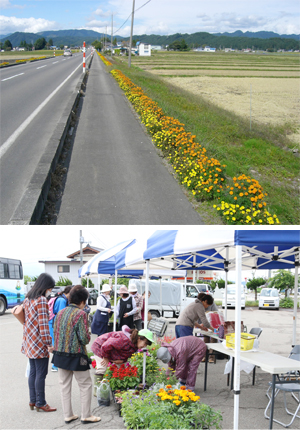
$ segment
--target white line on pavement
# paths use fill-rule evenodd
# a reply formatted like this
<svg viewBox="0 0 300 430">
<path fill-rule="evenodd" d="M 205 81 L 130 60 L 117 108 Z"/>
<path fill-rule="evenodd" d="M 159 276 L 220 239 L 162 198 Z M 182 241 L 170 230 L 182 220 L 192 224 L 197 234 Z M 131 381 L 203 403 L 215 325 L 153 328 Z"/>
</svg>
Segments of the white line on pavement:
<svg viewBox="0 0 300 430">
<path fill-rule="evenodd" d="M 49 95 L 32 113 L 15 131 L 3 144 L 0 149 L 0 159 L 1 159 L 8 149 L 12 146 L 15 141 L 31 122 L 38 114 L 43 108 L 52 98 L 68 80 L 77 70 L 80 66 L 81 68 L 82 66 L 81 62 L 68 77 Z"/>
<path fill-rule="evenodd" d="M 57 61 L 56 61 L 51 64 L 55 64 L 59 62 Z"/>
<path fill-rule="evenodd" d="M 20 73 L 20 74 L 12 76 L 12 77 L 7 78 L 0 80 L 3 81 L 9 80 L 18 76 L 20 76 L 24 74 L 25 73 Z"/>
<path fill-rule="evenodd" d="M 36 68 L 39 69 L 46 67 L 48 65 L 44 65 L 42 66 Z"/>
</svg>

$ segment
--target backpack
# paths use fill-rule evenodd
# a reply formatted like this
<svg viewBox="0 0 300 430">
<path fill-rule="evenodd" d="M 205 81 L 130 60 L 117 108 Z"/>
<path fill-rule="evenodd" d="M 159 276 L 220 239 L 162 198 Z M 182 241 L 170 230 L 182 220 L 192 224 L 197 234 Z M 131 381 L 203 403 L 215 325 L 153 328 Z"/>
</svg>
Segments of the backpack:
<svg viewBox="0 0 300 430">
<path fill-rule="evenodd" d="M 48 302 L 49 312 L 49 321 L 51 321 L 54 317 L 55 319 L 56 314 L 54 314 L 54 305 L 56 301 L 56 299 L 60 296 L 55 297 L 51 298 Z"/>
</svg>

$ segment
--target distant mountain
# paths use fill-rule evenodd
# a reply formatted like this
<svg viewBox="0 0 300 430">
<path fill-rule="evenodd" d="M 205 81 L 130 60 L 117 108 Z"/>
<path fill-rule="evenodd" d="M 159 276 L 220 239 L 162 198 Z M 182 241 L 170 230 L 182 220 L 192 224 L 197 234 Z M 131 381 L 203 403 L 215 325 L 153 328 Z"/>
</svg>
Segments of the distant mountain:
<svg viewBox="0 0 300 430">
<path fill-rule="evenodd" d="M 269 31 L 250 32 L 248 31 L 244 33 L 240 30 L 238 30 L 232 33 L 224 32 L 226 33 L 212 33 L 216 36 L 240 37 L 257 38 L 268 39 L 272 38 L 291 39 L 299 40 L 300 39 L 300 35 L 293 34 L 289 35 L 284 34 L 282 35 Z"/>
<path fill-rule="evenodd" d="M 148 43 L 152 45 L 169 45 L 172 43 L 183 39 L 190 48 L 194 48 L 204 46 L 216 47 L 217 49 L 230 48 L 238 50 L 249 48 L 256 50 L 277 50 L 281 49 L 288 50 L 299 50 L 299 40 L 291 39 L 272 38 L 268 39 L 257 38 L 251 38 L 243 36 L 239 36 L 231 37 L 223 35 L 221 36 L 204 32 L 197 32 L 199 33 L 187 34 L 188 33 L 183 34 L 179 33 L 167 36 L 153 35 L 134 35 L 132 39 L 144 43 Z"/>
<path fill-rule="evenodd" d="M 17 32 L 10 34 L 9 39 L 13 46 L 15 47 L 20 45 L 21 41 L 25 41 L 28 43 L 33 43 L 33 45 L 38 38 L 44 37 L 47 41 L 52 39 L 55 46 L 65 45 L 72 46 L 82 46 L 84 41 L 89 44 L 98 39 L 99 41 L 105 34 L 96 32 L 92 30 L 55 30 L 53 31 L 47 31 L 36 33 Z M 3 42 L 8 38 L 7 36 L 0 38 L 0 41 Z M 120 36 L 116 36 L 117 40 L 122 39 Z"/>
<path fill-rule="evenodd" d="M 133 40 L 148 43 L 154 45 L 161 45 L 165 46 L 183 38 L 189 47 L 199 47 L 207 45 L 218 48 L 225 48 L 240 49 L 251 48 L 257 50 L 276 50 L 280 49 L 289 50 L 299 50 L 299 35 L 278 35 L 272 32 L 260 32 L 254 33 L 238 31 L 233 33 L 213 34 L 201 32 L 190 34 L 184 34 L 178 33 L 166 36 L 154 35 L 134 35 Z M 8 38 L 14 47 L 19 46 L 22 40 L 34 44 L 37 39 L 44 37 L 47 41 L 52 39 L 54 45 L 82 46 L 84 40 L 88 45 L 96 40 L 101 40 L 105 34 L 96 32 L 92 30 L 77 30 L 72 29 L 68 30 L 47 31 L 36 33 L 27 33 L 17 32 L 0 39 L 2 43 Z M 123 40 L 129 40 L 129 38 L 124 38 L 120 36 L 114 36 L 118 41 Z"/>
<path fill-rule="evenodd" d="M 5 35 L 4 34 L 0 34 L 0 40 L 5 38 L 5 40 L 9 37 L 11 33 Z"/>
</svg>

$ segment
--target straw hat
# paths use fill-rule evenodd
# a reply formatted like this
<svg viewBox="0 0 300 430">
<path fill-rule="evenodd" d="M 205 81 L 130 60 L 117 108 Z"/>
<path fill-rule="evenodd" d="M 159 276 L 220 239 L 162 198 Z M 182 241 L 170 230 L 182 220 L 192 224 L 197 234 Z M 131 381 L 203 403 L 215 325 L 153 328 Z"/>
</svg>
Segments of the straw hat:
<svg viewBox="0 0 300 430">
<path fill-rule="evenodd" d="M 112 291 L 111 290 L 110 286 L 108 285 L 110 284 L 104 284 L 102 287 L 101 293 L 108 292 Z"/>
<path fill-rule="evenodd" d="M 128 290 L 126 286 L 121 286 L 119 292 L 119 294 L 128 294 Z"/>
</svg>

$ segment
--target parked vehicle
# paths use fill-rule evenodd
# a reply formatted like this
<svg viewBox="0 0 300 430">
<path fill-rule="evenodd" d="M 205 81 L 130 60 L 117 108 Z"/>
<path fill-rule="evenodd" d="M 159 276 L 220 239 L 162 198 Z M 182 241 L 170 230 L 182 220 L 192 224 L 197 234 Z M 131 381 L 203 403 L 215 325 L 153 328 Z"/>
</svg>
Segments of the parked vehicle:
<svg viewBox="0 0 300 430">
<path fill-rule="evenodd" d="M 89 293 L 88 304 L 91 305 L 96 305 L 98 296 L 98 290 L 94 288 L 87 288 L 87 289 Z"/>
<path fill-rule="evenodd" d="M 57 286 L 55 286 L 52 290 L 50 294 L 50 298 L 55 297 L 56 297 L 60 294 L 61 294 L 65 287 Z"/>
<path fill-rule="evenodd" d="M 228 285 L 227 286 L 227 308 L 231 307 L 235 308 L 236 298 L 236 284 L 230 284 Z M 241 308 L 244 309 L 245 309 L 245 297 L 244 288 L 245 287 L 241 286 Z M 222 301 L 222 307 L 224 310 L 225 306 L 225 291 L 226 290 L 222 291 L 223 296 Z"/>
<path fill-rule="evenodd" d="M 181 311 L 189 304 L 195 301 L 199 293 L 197 288 L 199 284 L 186 284 L 174 281 L 167 281 L 163 280 L 161 281 L 149 280 L 149 290 L 151 295 L 148 301 L 148 309 L 153 317 L 161 317 L 174 318 L 178 317 Z M 137 286 L 138 291 L 141 295 L 145 290 L 145 281 L 135 280 L 130 280 L 129 285 L 134 282 Z"/>
<path fill-rule="evenodd" d="M 204 292 L 205 294 L 209 294 L 213 296 L 213 291 L 210 285 L 208 284 L 200 284 L 196 283 L 198 284 L 194 284 L 198 291 L 200 292 Z"/>
<path fill-rule="evenodd" d="M 22 262 L 19 260 L 7 258 L 0 258 L 0 315 L 3 315 L 7 309 L 12 308 L 18 304 L 22 303 L 25 298 L 24 290 Z"/>
<path fill-rule="evenodd" d="M 261 309 L 265 308 L 270 309 L 270 308 L 279 310 L 279 299 L 280 301 L 279 295 L 279 291 L 275 288 L 262 288 L 261 291 L 259 299 L 259 309 Z"/>
</svg>

